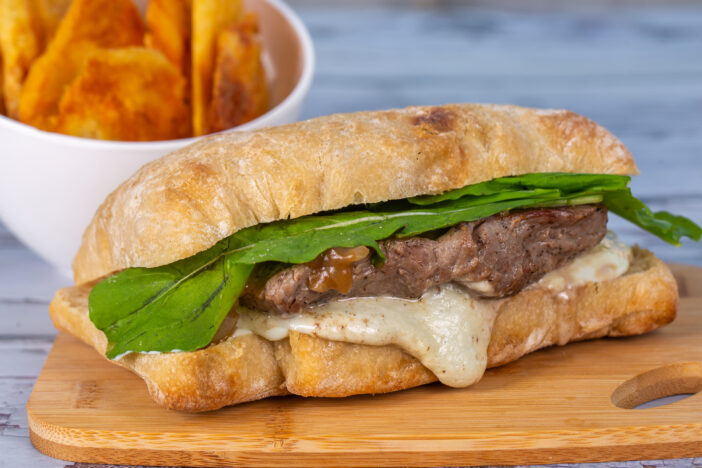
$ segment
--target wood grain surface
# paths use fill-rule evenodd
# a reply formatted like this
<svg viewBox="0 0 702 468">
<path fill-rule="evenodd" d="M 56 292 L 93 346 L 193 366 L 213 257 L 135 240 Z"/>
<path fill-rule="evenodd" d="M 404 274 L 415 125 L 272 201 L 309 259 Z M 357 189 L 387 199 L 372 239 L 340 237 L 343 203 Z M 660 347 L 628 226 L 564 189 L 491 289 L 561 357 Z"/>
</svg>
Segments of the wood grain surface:
<svg viewBox="0 0 702 468">
<path fill-rule="evenodd" d="M 642 173 L 633 183 L 635 193 L 655 210 L 664 209 L 683 214 L 702 224 L 702 164 L 700 160 L 702 145 L 702 5 L 699 1 L 625 0 L 582 2 L 571 0 L 438 1 L 434 0 L 339 2 L 316 0 L 287 0 L 309 28 L 315 44 L 317 65 L 314 82 L 303 112 L 304 118 L 335 112 L 464 101 L 508 103 L 530 106 L 570 108 L 603 124 L 621 138 L 634 154 Z M 68 463 L 42 455 L 29 442 L 25 404 L 54 340 L 55 331 L 48 317 L 47 305 L 55 290 L 70 283 L 70 279 L 55 271 L 17 241 L 0 223 L 0 467 L 63 468 Z M 688 242 L 680 248 L 672 247 L 614 216 L 609 225 L 628 243 L 639 243 L 667 261 L 702 266 L 702 246 Z M 702 465 L 702 458 L 683 458 L 681 453 L 635 456 L 636 461 L 603 463 L 599 468 L 685 467 Z M 698 291 L 701 283 L 685 282 L 680 291 Z"/>
<path fill-rule="evenodd" d="M 159 408 L 150 400 L 142 379 L 110 363 L 86 345 L 64 333 L 59 333 L 27 405 L 31 443 L 48 455 L 71 461 L 134 464 L 281 466 L 334 465 L 339 466 L 414 466 L 584 462 L 682 456 L 702 457 L 702 393 L 661 408 L 628 409 L 653 398 L 702 391 L 702 294 L 689 287 L 681 301 L 678 319 L 671 325 L 645 336 L 584 342 L 540 351 L 508 365 L 487 371 L 482 381 L 466 389 L 452 389 L 435 384 L 393 394 L 335 399 L 288 397 L 274 398 L 201 414 L 180 413 Z M 680 267 L 675 270 L 683 285 L 702 285 L 702 268 Z"/>
</svg>

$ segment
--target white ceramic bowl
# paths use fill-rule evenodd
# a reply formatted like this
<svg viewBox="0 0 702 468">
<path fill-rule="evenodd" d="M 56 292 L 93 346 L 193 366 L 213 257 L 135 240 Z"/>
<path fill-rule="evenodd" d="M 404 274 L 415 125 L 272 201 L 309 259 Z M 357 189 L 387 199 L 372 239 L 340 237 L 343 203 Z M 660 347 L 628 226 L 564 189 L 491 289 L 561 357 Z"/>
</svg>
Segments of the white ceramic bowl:
<svg viewBox="0 0 702 468">
<path fill-rule="evenodd" d="M 66 273 L 70 272 L 72 260 L 80 244 L 82 233 L 98 207 L 109 193 L 144 164 L 193 142 L 195 138 L 154 142 L 116 142 L 85 139 L 41 131 L 0 115 L 0 218 L 13 234 L 43 258 Z M 233 130 L 238 131 L 284 124 L 297 120 L 312 80 L 314 67 L 314 51 L 308 31 L 294 12 L 280 0 L 249 0 L 245 5 L 258 13 L 261 29 L 264 54 L 263 60 L 268 74 L 271 108 L 263 115 Z"/>
</svg>

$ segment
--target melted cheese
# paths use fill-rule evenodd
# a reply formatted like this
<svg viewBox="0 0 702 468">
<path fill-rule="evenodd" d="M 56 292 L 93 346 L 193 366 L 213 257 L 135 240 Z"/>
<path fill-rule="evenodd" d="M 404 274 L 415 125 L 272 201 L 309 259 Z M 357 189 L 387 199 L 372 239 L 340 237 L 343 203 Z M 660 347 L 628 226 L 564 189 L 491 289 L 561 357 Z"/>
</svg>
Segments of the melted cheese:
<svg viewBox="0 0 702 468">
<path fill-rule="evenodd" d="M 435 374 L 442 383 L 455 387 L 465 387 L 480 380 L 486 367 L 488 345 L 495 317 L 502 300 L 473 298 L 460 287 L 450 284 L 428 290 L 418 301 L 387 297 L 373 297 L 338 300 L 308 308 L 300 314 L 283 317 L 239 307 L 239 317 L 234 337 L 252 332 L 271 341 L 283 339 L 292 330 L 330 340 L 372 345 L 396 345 L 417 359 Z M 614 279 L 628 270 L 631 259 L 631 249 L 619 241 L 613 234 L 609 233 L 601 243 L 577 257 L 569 264 L 546 275 L 531 287 L 543 287 L 559 294 L 567 294 L 568 289 L 590 282 Z"/>
<path fill-rule="evenodd" d="M 601 242 L 577 257 L 571 262 L 563 267 L 548 273 L 530 287 L 544 287 L 552 291 L 560 291 L 584 285 L 589 282 L 600 282 L 614 279 L 622 275 L 627 271 L 632 260 L 632 252 L 630 247 L 619 240 L 614 233 L 608 232 Z"/>
<path fill-rule="evenodd" d="M 496 312 L 501 301 L 487 301 L 474 299 L 456 286 L 450 284 L 430 289 L 418 301 L 386 297 L 355 298 L 335 301 L 309 308 L 300 314 L 285 318 L 240 307 L 238 327 L 247 329 L 271 341 L 283 339 L 292 330 L 330 340 L 372 345 L 396 345 L 417 359 L 434 373 L 442 383 L 455 387 L 465 387 L 478 381 L 483 375 L 487 361 L 487 349 Z"/>
</svg>

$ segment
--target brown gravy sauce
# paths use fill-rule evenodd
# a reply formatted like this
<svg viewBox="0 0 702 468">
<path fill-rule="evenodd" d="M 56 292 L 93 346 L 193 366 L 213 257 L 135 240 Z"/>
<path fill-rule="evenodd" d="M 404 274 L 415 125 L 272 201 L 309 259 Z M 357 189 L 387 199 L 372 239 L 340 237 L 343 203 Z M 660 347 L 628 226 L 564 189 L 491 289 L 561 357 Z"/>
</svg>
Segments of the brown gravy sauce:
<svg viewBox="0 0 702 468">
<path fill-rule="evenodd" d="M 364 246 L 349 248 L 339 247 L 329 249 L 321 254 L 314 260 L 308 264 L 310 268 L 310 273 L 308 279 L 308 287 L 313 291 L 321 293 L 333 289 L 343 294 L 350 292 L 353 281 L 353 277 L 352 272 L 354 263 L 365 258 L 369 255 L 369 249 Z"/>
</svg>

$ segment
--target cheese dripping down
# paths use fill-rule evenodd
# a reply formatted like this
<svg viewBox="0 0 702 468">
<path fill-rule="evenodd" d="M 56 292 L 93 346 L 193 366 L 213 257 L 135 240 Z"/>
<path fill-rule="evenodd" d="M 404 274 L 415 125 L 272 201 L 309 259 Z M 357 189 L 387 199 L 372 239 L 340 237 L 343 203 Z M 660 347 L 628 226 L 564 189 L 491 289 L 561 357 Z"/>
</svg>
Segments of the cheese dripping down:
<svg viewBox="0 0 702 468">
<path fill-rule="evenodd" d="M 233 337 L 254 333 L 271 341 L 283 340 L 291 330 L 330 340 L 372 345 L 396 345 L 417 359 L 437 376 L 442 383 L 454 387 L 464 387 L 479 381 L 487 365 L 487 350 L 495 317 L 503 300 L 474 298 L 458 286 L 447 284 L 429 290 L 418 300 L 383 297 L 352 298 L 332 301 L 305 309 L 299 314 L 284 317 L 241 307 L 236 308 L 239 316 Z M 601 243 L 578 256 L 571 263 L 546 275 L 529 288 L 545 288 L 554 294 L 567 294 L 567 290 L 587 283 L 614 279 L 627 272 L 631 259 L 631 249 L 616 238 L 615 234 L 608 233 Z"/>
<path fill-rule="evenodd" d="M 353 298 L 333 301 L 306 309 L 303 313 L 283 318 L 274 314 L 264 313 L 239 307 L 238 330 L 247 329 L 270 341 L 276 341 L 287 337 L 290 330 L 330 340 L 380 346 L 394 344 L 417 359 L 435 374 L 442 383 L 455 387 L 464 387 L 479 381 L 486 367 L 487 361 L 486 352 L 493 324 L 500 301 L 476 300 L 455 285 L 448 284 L 428 290 L 420 299 L 411 300 L 388 297 Z"/>
</svg>

